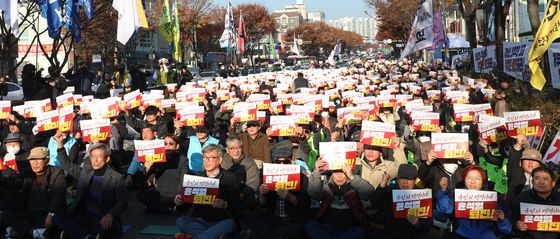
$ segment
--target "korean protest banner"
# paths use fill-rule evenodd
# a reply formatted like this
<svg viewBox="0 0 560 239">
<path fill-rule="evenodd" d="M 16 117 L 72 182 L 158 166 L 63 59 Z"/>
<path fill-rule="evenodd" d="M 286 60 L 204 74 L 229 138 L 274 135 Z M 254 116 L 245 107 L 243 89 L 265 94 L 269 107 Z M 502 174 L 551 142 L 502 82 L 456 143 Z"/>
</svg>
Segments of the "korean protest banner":
<svg viewBox="0 0 560 239">
<path fill-rule="evenodd" d="M 407 216 L 422 217 L 420 218 L 432 217 L 432 189 L 413 189 L 411 190 L 392 190 L 393 212 L 393 216 L 396 218 L 406 218 Z"/>
<path fill-rule="evenodd" d="M 455 122 L 470 122 L 474 121 L 474 109 L 473 105 L 467 104 L 453 104 L 454 118 Z"/>
<path fill-rule="evenodd" d="M 527 226 L 527 230 L 538 231 L 555 232 L 560 233 L 560 206 L 535 204 L 520 202 L 520 221 L 524 222 Z"/>
<path fill-rule="evenodd" d="M 161 103 L 164 98 L 164 95 L 155 93 L 151 92 L 153 93 L 147 94 L 143 94 L 142 96 L 141 105 L 145 108 L 149 107 L 150 106 L 161 107 Z"/>
<path fill-rule="evenodd" d="M 293 103 L 293 95 L 291 94 L 278 94 L 277 96 L 277 100 L 281 101 L 283 105 L 292 105 Z"/>
<path fill-rule="evenodd" d="M 357 153 L 357 142 L 319 142 L 319 151 L 322 158 L 327 164 L 320 170 L 341 170 L 344 165 L 349 165 L 355 168 Z"/>
<path fill-rule="evenodd" d="M 62 107 L 59 111 L 59 123 L 58 128 L 60 131 L 65 133 L 72 132 L 74 125 L 74 106 L 72 105 L 68 105 L 64 107 Z"/>
<path fill-rule="evenodd" d="M 234 109 L 234 105 L 239 102 L 240 102 L 240 99 L 238 98 L 231 98 L 222 104 L 220 108 L 223 111 L 232 111 Z"/>
<path fill-rule="evenodd" d="M 264 94 L 251 94 L 247 99 L 246 103 L 247 102 L 252 103 L 256 103 L 257 105 L 257 110 L 267 110 L 269 109 L 271 100 L 270 99 L 270 95 Z"/>
<path fill-rule="evenodd" d="M 183 190 L 182 197 L 182 201 L 186 203 L 199 204 L 211 205 L 218 196 L 219 194 L 219 179 L 197 176 L 189 175 L 185 174 L 183 177 L 182 186 Z"/>
<path fill-rule="evenodd" d="M 204 126 L 205 111 L 205 107 L 196 105 L 191 107 L 185 108 L 185 107 L 176 110 L 177 119 L 182 122 L 184 126 Z M 194 103 L 197 104 L 199 103 Z"/>
<path fill-rule="evenodd" d="M 506 126 L 507 132 L 509 137 L 514 137 L 520 134 L 527 136 L 542 136 L 542 129 L 540 117 L 540 111 L 520 111 L 516 112 L 504 112 L 504 117 L 506 122 Z"/>
<path fill-rule="evenodd" d="M 455 189 L 455 217 L 458 218 L 471 219 L 490 220 L 494 220 L 498 219 L 494 217 L 494 213 L 498 206 L 497 199 L 497 192 L 493 191 L 472 190 L 462 189 Z"/>
<path fill-rule="evenodd" d="M 60 109 L 66 106 L 70 105 L 74 105 L 74 99 L 72 94 L 65 94 L 63 95 L 57 96 L 56 99 L 57 104 L 57 108 Z"/>
<path fill-rule="evenodd" d="M 496 61 L 497 62 L 495 53 L 496 51 L 496 47 L 497 46 L 493 45 L 492 46 L 482 47 L 480 47 L 472 49 L 474 57 L 474 60 L 475 72 L 480 73 L 489 73 L 493 70 L 496 65 Z"/>
<path fill-rule="evenodd" d="M 240 102 L 239 102 L 234 105 L 233 110 L 233 117 L 235 122 L 245 122 L 258 120 L 257 117 L 257 107 L 256 103 Z"/>
<path fill-rule="evenodd" d="M 393 139 L 396 135 L 395 129 L 395 125 L 391 124 L 381 123 L 383 122 L 370 121 L 366 120 L 362 121 L 360 137 L 360 142 L 366 145 L 380 146 L 386 148 L 394 148 L 394 144 Z"/>
<path fill-rule="evenodd" d="M 300 166 L 295 164 L 277 164 L 263 163 L 263 182 L 269 190 L 275 191 L 282 190 L 300 190 Z"/>
<path fill-rule="evenodd" d="M 373 108 L 369 106 L 360 106 L 356 107 L 352 107 L 338 108 L 337 111 L 337 115 L 338 117 L 342 117 L 342 124 L 346 125 L 349 124 L 357 124 L 364 120 L 376 120 L 377 118 L 375 114 L 375 112 L 371 119 L 370 116 L 370 110 Z"/>
<path fill-rule="evenodd" d="M 137 156 L 138 162 L 151 162 L 155 163 L 166 162 L 166 157 L 164 141 L 163 139 L 157 140 L 134 140 L 134 144 L 135 150 Z"/>
<path fill-rule="evenodd" d="M 287 114 L 296 118 L 296 123 L 301 124 L 309 124 L 313 119 L 314 115 L 314 111 L 313 107 L 309 106 L 297 105 L 291 105 L 289 109 L 286 111 L 289 113 Z"/>
<path fill-rule="evenodd" d="M 11 108 L 11 101 L 0 101 L 0 120 L 4 120 L 8 119 L 12 109 Z"/>
<path fill-rule="evenodd" d="M 284 107 L 281 101 L 273 101 L 275 102 L 271 102 L 270 106 L 270 110 L 271 110 L 273 114 L 280 114 L 284 112 Z"/>
<path fill-rule="evenodd" d="M 451 159 L 464 159 L 468 151 L 469 153 L 468 134 L 466 133 L 432 133 L 431 138 L 432 149 L 436 154 L 436 158 Z"/>
<path fill-rule="evenodd" d="M 553 43 L 548 50 L 548 59 L 551 75 L 550 73 L 551 79 L 552 87 L 556 89 L 560 89 L 560 43 Z"/>
<path fill-rule="evenodd" d="M 490 116 L 483 116 L 479 117 L 478 130 L 480 134 L 480 139 L 483 139 L 489 143 L 496 142 L 503 140 L 507 138 L 507 134 L 505 126 L 505 119 L 500 117 Z"/>
<path fill-rule="evenodd" d="M 439 119 L 440 117 L 438 113 L 430 112 L 423 112 L 421 111 L 417 112 L 415 111 L 411 113 L 412 124 L 415 129 L 416 130 L 420 131 L 433 132 L 437 131 L 439 127 Z"/>
<path fill-rule="evenodd" d="M 554 164 L 554 165 L 558 165 L 560 162 L 560 153 L 559 155 L 560 149 L 560 131 L 559 131 L 554 138 L 551 143 L 543 158 L 544 162 L 548 163 L 550 162 Z"/>
<path fill-rule="evenodd" d="M 39 132 L 50 131 L 48 130 L 58 129 L 59 125 L 59 114 L 58 110 L 54 110 L 46 112 L 37 115 L 37 121 L 36 125 L 39 131 Z"/>
<path fill-rule="evenodd" d="M 133 109 L 139 107 L 142 101 L 142 95 L 139 90 L 134 90 L 136 91 L 133 91 L 124 95 L 124 99 L 125 109 L 130 110 L 128 109 Z"/>
<path fill-rule="evenodd" d="M 505 73 L 517 79 L 522 80 L 525 69 L 528 69 L 528 55 L 532 42 L 503 42 L 503 61 L 504 73 Z"/>
<path fill-rule="evenodd" d="M 94 139 L 101 141 L 107 140 L 110 136 L 110 119 L 95 119 L 91 120 L 80 120 L 80 128 L 82 136 L 82 140 L 85 142 L 90 142 Z"/>
<path fill-rule="evenodd" d="M 2 171 L 6 169 L 5 167 L 11 168 L 13 170 L 17 172 L 19 171 L 17 164 L 16 158 L 15 154 L 12 154 L 6 153 L 3 158 L 0 158 L 0 162 L 1 166 L 0 167 L 0 171 Z"/>
<path fill-rule="evenodd" d="M 190 88 L 192 89 L 188 89 L 182 90 L 176 93 L 176 100 L 179 102 L 203 102 L 206 96 L 206 89 L 204 88 Z"/>
<path fill-rule="evenodd" d="M 282 136 L 284 137 L 297 136 L 297 132 L 296 131 L 297 125 L 296 120 L 294 116 L 278 116 L 274 115 L 270 117 L 270 127 L 272 131 L 271 137 L 272 136 Z"/>
</svg>

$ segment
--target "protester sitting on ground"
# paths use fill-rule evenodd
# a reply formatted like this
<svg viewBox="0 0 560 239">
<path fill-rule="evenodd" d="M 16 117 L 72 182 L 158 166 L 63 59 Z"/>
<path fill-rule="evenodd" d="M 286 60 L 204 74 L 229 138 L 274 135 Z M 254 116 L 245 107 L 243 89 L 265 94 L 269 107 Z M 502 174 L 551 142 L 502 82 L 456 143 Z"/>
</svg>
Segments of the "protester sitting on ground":
<svg viewBox="0 0 560 239">
<path fill-rule="evenodd" d="M 146 189 L 139 190 L 136 195 L 140 202 L 141 202 L 146 206 L 145 213 L 148 214 L 171 214 L 173 211 L 173 201 L 178 190 L 176 186 L 184 174 L 189 174 L 187 157 L 179 152 L 178 138 L 172 135 L 168 135 L 163 138 L 164 141 L 166 158 L 165 162 L 151 163 L 146 162 Z"/>
<path fill-rule="evenodd" d="M 17 133 L 11 133 L 3 140 L 4 145 L 3 149 L 0 151 L 0 155 L 5 164 L 10 158 L 15 160 L 16 165 L 16 170 L 23 170 L 29 168 L 30 165 L 28 159 L 29 151 L 23 149 L 22 147 L 21 134 Z"/>
<path fill-rule="evenodd" d="M 146 186 L 149 186 L 149 182 L 146 181 L 147 177 L 146 175 L 150 170 L 154 163 L 148 162 L 143 163 L 138 161 L 138 157 L 135 151 L 131 162 L 127 170 L 126 182 L 126 186 L 129 188 L 134 187 L 138 187 L 142 189 L 146 188 Z M 157 132 L 155 131 L 155 127 L 146 125 L 146 126 L 142 128 L 141 132 L 143 132 L 141 136 L 142 140 L 155 140 Z"/>
<path fill-rule="evenodd" d="M 107 165 L 110 160 L 110 151 L 109 146 L 102 144 L 97 144 L 90 147 L 88 151 L 91 159 L 91 168 L 81 168 L 77 165 L 70 162 L 64 149 L 62 133 L 57 133 L 54 138 L 58 143 L 58 157 L 62 166 L 60 167 L 77 180 L 77 189 L 76 196 L 73 202 L 65 213 L 58 213 L 53 216 L 53 224 L 65 234 L 73 238 L 83 237 L 87 235 L 99 235 L 112 238 L 118 237 L 122 232 L 120 216 L 125 210 L 127 206 L 127 192 L 123 175 L 122 175 Z"/>
<path fill-rule="evenodd" d="M 398 170 L 398 183 L 389 185 L 390 178 L 389 174 L 384 174 L 382 177 L 382 181 L 373 194 L 372 205 L 380 210 L 385 220 L 383 229 L 376 233 L 376 238 L 389 239 L 395 238 L 400 239 L 426 239 L 431 238 L 430 231 L 432 224 L 432 219 L 424 217 L 408 216 L 406 218 L 396 219 L 393 214 L 393 190 L 404 190 L 421 189 L 416 185 L 417 177 L 417 169 L 415 165 L 407 164 L 400 164 Z"/>
<path fill-rule="evenodd" d="M 497 221 L 489 220 L 465 219 L 457 219 L 458 223 L 454 232 L 449 232 L 443 235 L 443 238 L 471 238 L 492 239 L 496 239 L 510 234 L 512 230 L 512 226 L 503 209 L 507 208 L 501 199 L 498 199 L 498 209 L 494 211 L 494 218 L 497 218 Z M 471 190 L 482 190 L 489 191 L 493 189 L 488 182 L 485 170 L 481 167 L 477 165 L 470 165 L 464 169 L 462 173 L 464 188 Z M 448 215 L 452 215 L 455 209 L 455 200 L 454 193 L 448 189 L 449 181 L 445 176 L 440 181 L 441 189 L 436 192 L 436 207 L 439 212 Z"/>
<path fill-rule="evenodd" d="M 315 220 L 310 221 L 305 224 L 305 230 L 308 236 L 314 239 L 331 238 L 364 238 L 371 233 L 370 227 L 367 221 L 363 204 L 369 201 L 373 192 L 373 187 L 366 181 L 357 175 L 352 175 L 352 165 L 345 165 L 342 171 L 333 171 L 330 179 L 325 183 L 321 176 L 320 169 L 327 164 L 320 156 L 316 163 L 315 169 L 309 178 L 308 194 L 313 199 L 321 201 L 321 205 L 315 217 Z"/>
<path fill-rule="evenodd" d="M 306 211 L 309 206 L 309 198 L 307 195 L 308 180 L 306 175 L 301 172 L 299 181 L 300 187 L 299 191 L 282 189 L 275 191 L 269 190 L 266 184 L 261 184 L 259 188 L 259 206 L 263 211 L 256 211 L 248 217 L 248 222 L 256 238 L 301 238 L 303 231 L 303 226 L 307 217 Z M 275 164 L 294 164 L 292 142 L 285 140 L 278 143 L 272 153 Z"/>
<path fill-rule="evenodd" d="M 191 174 L 195 175 L 199 175 L 204 171 L 203 164 L 204 164 L 202 150 L 205 147 L 211 144 L 219 144 L 219 140 L 214 137 L 210 135 L 210 129 L 205 126 L 197 126 L 195 130 L 196 135 L 190 136 L 186 142 L 181 146 L 184 147 L 188 160 L 188 167 Z"/>
<path fill-rule="evenodd" d="M 230 124 L 229 135 L 236 135 L 240 137 L 242 142 L 243 149 L 243 153 L 248 156 L 252 158 L 256 163 L 259 168 L 262 168 L 262 163 L 271 163 L 271 154 L 270 147 L 267 135 L 260 131 L 261 127 L 261 123 L 258 121 L 250 121 L 245 123 L 244 132 L 237 133 L 235 129 L 235 122 L 232 117 Z"/>
<path fill-rule="evenodd" d="M 37 147 L 32 149 L 27 158 L 30 164 L 30 168 L 21 169 L 17 176 L 11 177 L 0 176 L 0 186 L 5 189 L 20 192 L 14 206 L 7 209 L 3 212 L 0 219 L 1 223 L 10 226 L 17 235 L 12 237 L 25 238 L 31 236 L 36 237 L 52 235 L 53 217 L 56 213 L 62 213 L 66 206 L 66 183 L 64 175 L 64 171 L 59 168 L 49 166 L 49 153 L 47 148 L 43 147 Z M 1 174 L 14 174 L 13 170 L 8 168 Z"/>
<path fill-rule="evenodd" d="M 231 215 L 236 211 L 238 205 L 241 192 L 241 181 L 232 173 L 220 167 L 224 154 L 223 149 L 220 145 L 210 144 L 202 148 L 204 173 L 200 176 L 205 177 L 219 179 L 219 186 L 220 196 L 216 197 L 211 205 L 202 205 L 196 204 L 192 206 L 192 212 L 190 216 L 182 216 L 177 218 L 176 225 L 184 235 L 176 235 L 176 238 L 209 238 L 213 239 L 225 236 L 235 230 L 236 224 Z M 177 206 L 184 205 L 181 194 L 177 194 L 174 201 Z"/>
</svg>

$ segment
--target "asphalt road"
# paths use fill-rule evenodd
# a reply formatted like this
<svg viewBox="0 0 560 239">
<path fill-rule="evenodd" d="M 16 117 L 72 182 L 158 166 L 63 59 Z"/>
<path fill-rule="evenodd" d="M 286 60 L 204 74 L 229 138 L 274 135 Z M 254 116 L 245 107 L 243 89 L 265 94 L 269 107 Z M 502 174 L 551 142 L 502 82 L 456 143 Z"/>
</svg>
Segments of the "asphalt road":
<svg viewBox="0 0 560 239">
<path fill-rule="evenodd" d="M 144 235 L 140 235 L 139 232 L 143 229 L 150 225 L 169 226 L 175 226 L 176 216 L 166 215 L 144 215 L 144 205 L 136 199 L 136 191 L 128 191 L 128 206 L 123 216 L 122 217 L 123 225 L 131 226 L 129 230 L 120 237 L 123 238 L 150 238 L 157 239 L 161 238 L 165 238 L 169 239 L 174 237 L 168 236 Z"/>
</svg>

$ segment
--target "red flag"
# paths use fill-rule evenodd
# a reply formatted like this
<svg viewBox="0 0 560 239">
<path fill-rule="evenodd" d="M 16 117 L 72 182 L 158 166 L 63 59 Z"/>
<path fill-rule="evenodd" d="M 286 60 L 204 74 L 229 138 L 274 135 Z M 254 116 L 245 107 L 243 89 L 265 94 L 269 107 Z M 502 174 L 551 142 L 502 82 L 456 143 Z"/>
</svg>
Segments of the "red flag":
<svg viewBox="0 0 560 239">
<path fill-rule="evenodd" d="M 278 33 L 280 34 L 281 50 L 282 53 L 285 53 L 285 46 L 284 37 L 282 33 Z"/>
<path fill-rule="evenodd" d="M 242 13 L 240 10 L 239 26 L 238 33 L 238 49 L 240 54 L 243 54 L 245 50 L 245 45 L 246 31 Z"/>
</svg>

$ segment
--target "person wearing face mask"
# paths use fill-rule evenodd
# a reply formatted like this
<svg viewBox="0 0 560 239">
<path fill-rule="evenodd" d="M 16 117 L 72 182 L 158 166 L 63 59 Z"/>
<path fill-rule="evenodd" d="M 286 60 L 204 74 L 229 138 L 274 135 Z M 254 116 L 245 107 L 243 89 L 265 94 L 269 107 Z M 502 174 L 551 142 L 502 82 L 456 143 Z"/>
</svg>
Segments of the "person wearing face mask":
<svg viewBox="0 0 560 239">
<path fill-rule="evenodd" d="M 173 204 L 173 200 L 179 189 L 176 186 L 183 174 L 188 174 L 187 157 L 179 152 L 179 140 L 176 136 L 168 135 L 163 138 L 166 152 L 166 162 L 158 163 L 145 163 L 146 177 L 146 185 L 147 189 L 140 190 L 136 195 L 140 202 L 141 202 L 146 206 L 145 213 L 148 214 L 156 213 L 169 214 L 172 212 Z"/>
<path fill-rule="evenodd" d="M 377 208 L 381 210 L 381 213 L 385 219 L 385 227 L 377 233 L 375 238 L 388 239 L 396 238 L 397 239 L 426 239 L 431 238 L 430 231 L 432 224 L 432 220 L 429 218 L 421 218 L 410 216 L 404 219 L 395 219 L 393 215 L 393 203 L 392 196 L 393 190 L 401 190 L 422 189 L 416 185 L 417 175 L 417 169 L 415 165 L 407 164 L 401 164 L 398 169 L 398 183 L 394 184 L 388 185 L 390 178 L 390 174 L 384 174 L 381 184 L 376 189 L 373 195 L 372 204 Z"/>
<path fill-rule="evenodd" d="M 55 167 L 49 166 L 48 162 L 49 158 L 49 153 L 47 148 L 43 147 L 37 147 L 32 149 L 27 158 L 31 167 L 20 171 L 18 175 L 14 177 L 8 177 L 0 176 L 0 185 L 3 189 L 19 191 L 18 199 L 13 206 L 5 210 L 2 214 L 0 222 L 13 228 L 18 238 L 26 238 L 32 234 L 35 235 L 46 236 L 51 233 L 45 231 L 53 228 L 52 218 L 54 214 L 62 212 L 66 206 L 66 184 L 65 175 L 63 170 Z M 10 173 L 11 169 L 7 169 L 1 174 L 6 174 Z"/>
<path fill-rule="evenodd" d="M 359 176 L 352 174 L 352 166 L 346 164 L 342 170 L 332 171 L 332 175 L 328 181 L 324 182 L 321 175 L 320 169 L 327 164 L 321 157 L 316 162 L 315 169 L 309 178 L 309 183 L 307 192 L 310 198 L 321 201 L 319 210 L 315 216 L 315 220 L 310 221 L 305 224 L 305 231 L 309 237 L 313 239 L 336 238 L 364 238 L 371 233 L 370 227 L 364 209 L 364 204 L 369 202 L 374 189 L 370 184 Z"/>
<path fill-rule="evenodd" d="M 490 220 L 457 219 L 457 226 L 455 231 L 444 234 L 442 238 L 450 238 L 454 239 L 458 238 L 479 239 L 498 239 L 502 236 L 511 234 L 512 230 L 512 225 L 503 210 L 505 204 L 498 198 L 498 208 L 494 213 L 494 218 L 498 218 L 496 221 Z M 470 165 L 463 170 L 462 175 L 463 182 L 460 187 L 463 187 L 469 190 L 484 190 L 493 191 L 492 186 L 488 183 L 486 173 L 484 169 L 477 165 Z M 452 215 L 455 209 L 454 196 L 449 187 L 449 180 L 444 177 L 439 181 L 440 187 L 436 193 L 436 210 L 447 215 Z"/>
<path fill-rule="evenodd" d="M 29 151 L 22 149 L 22 145 L 21 136 L 19 133 L 9 133 L 3 142 L 6 151 L 4 153 L 0 153 L 1 157 L 0 158 L 4 158 L 5 161 L 7 157 L 15 158 L 18 170 L 22 170 L 28 168 L 29 168 L 29 161 L 27 160 L 29 153 Z"/>
</svg>

